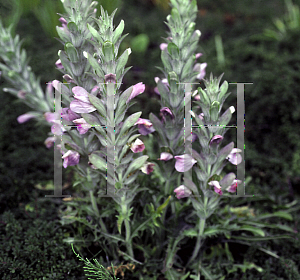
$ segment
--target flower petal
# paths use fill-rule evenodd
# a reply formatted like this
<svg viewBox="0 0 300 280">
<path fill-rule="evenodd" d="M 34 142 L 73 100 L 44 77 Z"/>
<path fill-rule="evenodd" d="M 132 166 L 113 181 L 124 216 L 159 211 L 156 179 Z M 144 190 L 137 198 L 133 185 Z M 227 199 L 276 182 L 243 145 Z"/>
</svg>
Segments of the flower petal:
<svg viewBox="0 0 300 280">
<path fill-rule="evenodd" d="M 190 190 L 183 185 L 181 185 L 175 189 L 174 192 L 176 193 L 176 197 L 179 199 L 187 197 L 188 197 L 193 193 Z"/>
<path fill-rule="evenodd" d="M 132 152 L 136 153 L 141 152 L 145 149 L 145 145 L 144 144 L 140 139 L 136 139 L 134 143 L 132 144 L 131 148 Z"/>
<path fill-rule="evenodd" d="M 96 108 L 92 105 L 90 103 L 86 103 L 75 99 L 70 104 L 70 108 L 73 112 L 78 113 L 90 113 L 96 111 Z"/>
<path fill-rule="evenodd" d="M 183 154 L 185 155 L 177 156 L 173 157 L 176 159 L 175 168 L 178 172 L 185 172 L 191 169 L 193 165 L 197 162 L 193 157 L 188 154 Z"/>
<path fill-rule="evenodd" d="M 158 160 L 168 161 L 169 160 L 173 158 L 173 155 L 169 153 L 165 152 L 162 152 L 159 159 Z"/>
<path fill-rule="evenodd" d="M 73 166 L 78 164 L 79 163 L 80 155 L 78 152 L 70 150 L 68 150 L 62 157 L 63 160 L 64 158 L 64 162 L 63 164 L 64 168 L 67 168 L 67 166 Z"/>
<path fill-rule="evenodd" d="M 32 118 L 35 118 L 36 116 L 32 114 L 28 113 L 21 115 L 17 118 L 17 120 L 19 123 L 23 123 L 26 122 Z"/>
</svg>

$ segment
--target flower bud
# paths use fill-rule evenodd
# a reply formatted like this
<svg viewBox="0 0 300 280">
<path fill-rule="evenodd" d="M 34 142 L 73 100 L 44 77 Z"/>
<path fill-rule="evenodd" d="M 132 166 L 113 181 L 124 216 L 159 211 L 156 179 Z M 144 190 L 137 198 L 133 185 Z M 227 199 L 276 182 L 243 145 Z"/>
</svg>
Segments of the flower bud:
<svg viewBox="0 0 300 280">
<path fill-rule="evenodd" d="M 210 109 L 210 116 L 212 121 L 215 122 L 218 120 L 220 107 L 220 103 L 217 101 L 215 101 L 211 104 Z"/>
<path fill-rule="evenodd" d="M 108 62 L 114 60 L 115 56 L 114 55 L 114 46 L 112 42 L 108 41 L 107 41 L 103 43 L 102 49 L 105 61 Z"/>
<path fill-rule="evenodd" d="M 168 74 L 168 82 L 170 86 L 171 92 L 175 94 L 177 93 L 178 83 L 177 85 L 178 81 L 178 77 L 177 74 L 173 71 Z"/>
<path fill-rule="evenodd" d="M 116 74 L 109 74 L 105 75 L 105 82 L 108 83 L 116 83 Z"/>
</svg>

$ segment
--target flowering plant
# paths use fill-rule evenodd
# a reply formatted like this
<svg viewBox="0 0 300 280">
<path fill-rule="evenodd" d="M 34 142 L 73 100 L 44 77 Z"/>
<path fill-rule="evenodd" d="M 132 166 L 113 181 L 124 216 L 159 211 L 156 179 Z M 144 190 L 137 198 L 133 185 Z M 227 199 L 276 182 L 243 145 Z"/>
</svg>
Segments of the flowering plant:
<svg viewBox="0 0 300 280">
<path fill-rule="evenodd" d="M 123 259 L 153 270 L 158 266 L 168 279 L 185 278 L 189 275 L 200 280 L 200 271 L 208 279 L 213 279 L 212 272 L 201 263 L 205 248 L 205 240 L 212 235 L 222 234 L 231 240 L 231 232 L 242 230 L 251 232 L 264 241 L 265 232 L 257 227 L 266 225 L 253 220 L 249 222 L 238 218 L 227 208 L 220 210 L 221 198 L 235 192 L 240 182 L 232 172 L 224 176 L 220 173 L 228 162 L 236 166 L 242 159 L 233 142 L 220 149 L 228 124 L 235 110 L 232 105 L 220 116 L 223 104 L 228 95 L 228 84 L 225 80 L 220 87 L 221 76 L 216 79 L 211 74 L 209 80 L 204 80 L 206 63 L 194 63 L 202 54 L 194 54 L 201 34 L 199 30 L 194 30 L 197 11 L 196 1 L 171 0 L 172 11 L 166 23 L 170 29 L 166 42 L 160 45 L 163 68 L 159 68 L 165 76 L 161 79 L 156 76 L 157 92 L 161 98 L 160 119 L 153 114 L 147 119 L 140 118 L 142 112 L 135 113 L 123 120 L 135 97 L 145 91 L 145 85 L 141 82 L 121 92 L 120 88 L 123 77 L 131 67 L 125 68 L 131 50 L 127 49 L 119 56 L 119 48 L 123 38 L 124 20 L 114 29 L 113 22 L 114 12 L 110 16 L 101 8 L 101 16 L 96 20 L 95 2 L 87 1 L 63 0 L 66 13 L 59 18 L 63 26 L 56 28 L 65 50 L 59 51 L 59 59 L 55 64 L 62 73 L 67 86 L 54 79 L 44 95 L 37 81 L 26 65 L 26 52 L 20 53 L 20 42 L 10 39 L 9 30 L 1 31 L 2 57 L 6 65 L 0 64 L 4 76 L 19 89 L 6 89 L 35 110 L 19 117 L 19 123 L 35 118 L 51 126 L 51 133 L 44 143 L 49 148 L 59 149 L 62 156 L 64 169 L 70 166 L 76 171 L 77 181 L 72 185 L 78 189 L 75 197 L 64 199 L 65 205 L 59 209 L 62 225 L 79 223 L 77 236 L 64 239 L 70 243 L 75 243 L 79 250 L 82 239 L 87 243 L 98 242 L 105 255 L 101 256 L 101 261 L 112 259 L 117 265 Z M 150 146 L 153 141 L 153 134 L 157 134 L 160 145 L 159 157 L 148 162 L 145 141 Z M 178 252 L 180 247 L 190 242 L 195 236 L 196 241 L 190 249 L 188 260 L 183 261 Z M 53 88 L 61 94 L 63 107 L 56 103 L 56 111 L 52 110 L 53 99 Z M 205 87 L 192 91 L 191 84 L 198 79 L 204 81 Z M 191 132 L 192 123 L 190 113 L 199 127 Z M 197 107 L 190 109 L 191 96 L 195 97 Z M 222 214 L 232 216 L 225 221 L 220 218 Z M 200 153 L 190 147 L 192 142 L 197 146 Z M 88 237 L 83 235 L 85 228 L 89 233 Z M 19 58 L 21 62 L 18 68 L 15 63 Z M 195 113 L 199 108 L 203 111 L 200 115 Z"/>
</svg>

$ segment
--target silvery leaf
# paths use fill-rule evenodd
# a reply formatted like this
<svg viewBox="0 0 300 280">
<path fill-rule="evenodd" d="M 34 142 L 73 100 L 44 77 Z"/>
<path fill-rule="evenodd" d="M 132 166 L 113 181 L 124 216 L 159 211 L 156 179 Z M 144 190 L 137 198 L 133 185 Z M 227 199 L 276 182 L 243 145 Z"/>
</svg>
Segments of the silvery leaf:
<svg viewBox="0 0 300 280">
<path fill-rule="evenodd" d="M 146 161 L 149 157 L 150 156 L 145 155 L 143 156 L 142 156 L 134 160 L 129 166 L 126 172 L 123 177 L 123 178 L 127 178 L 128 175 L 132 172 L 142 167 Z"/>
</svg>

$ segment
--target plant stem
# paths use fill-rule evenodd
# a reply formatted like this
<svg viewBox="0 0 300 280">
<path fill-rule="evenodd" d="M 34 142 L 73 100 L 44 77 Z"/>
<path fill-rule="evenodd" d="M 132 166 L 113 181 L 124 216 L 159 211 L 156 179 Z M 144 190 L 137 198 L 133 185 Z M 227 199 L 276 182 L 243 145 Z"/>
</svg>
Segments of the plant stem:
<svg viewBox="0 0 300 280">
<path fill-rule="evenodd" d="M 199 232 L 197 238 L 196 246 L 195 247 L 192 255 L 187 264 L 187 266 L 195 259 L 198 254 L 201 247 L 201 238 L 204 232 L 205 225 L 206 221 L 206 218 L 200 218 L 199 221 Z M 204 211 L 206 211 L 206 207 L 208 199 L 208 197 L 205 197 L 204 200 Z"/>
<path fill-rule="evenodd" d="M 170 182 L 169 178 L 166 182 L 164 190 L 164 193 L 167 198 L 169 191 L 169 189 Z M 167 207 L 166 207 L 162 215 L 162 224 L 165 225 L 166 214 L 167 212 Z M 163 242 L 165 238 L 164 230 L 162 228 L 161 230 L 161 241 Z"/>
<path fill-rule="evenodd" d="M 131 235 L 130 223 L 129 222 L 126 218 L 125 220 L 126 236 L 126 247 L 128 252 L 130 256 L 130 257 L 134 258 L 133 248 L 132 247 L 132 243 L 130 239 Z"/>
</svg>

